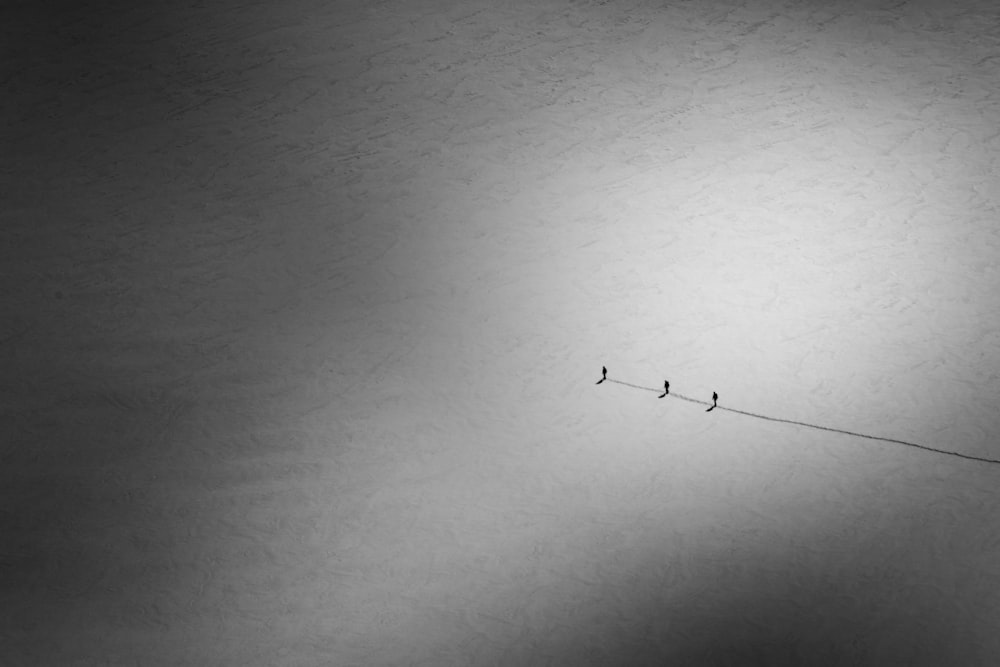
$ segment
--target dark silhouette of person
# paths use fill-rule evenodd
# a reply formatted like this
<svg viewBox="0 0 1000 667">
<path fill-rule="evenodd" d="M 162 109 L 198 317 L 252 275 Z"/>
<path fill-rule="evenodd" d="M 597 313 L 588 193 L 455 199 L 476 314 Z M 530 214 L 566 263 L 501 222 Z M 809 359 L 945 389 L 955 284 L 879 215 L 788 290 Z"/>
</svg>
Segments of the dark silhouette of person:
<svg viewBox="0 0 1000 667">
<path fill-rule="evenodd" d="M 713 391 L 712 400 L 713 398 L 713 405 L 707 410 L 705 411 L 707 412 L 711 411 L 717 407 L 718 394 L 717 393 Z"/>
<path fill-rule="evenodd" d="M 600 384 L 606 380 L 607 371 L 606 367 L 602 367 L 602 379 L 597 382 L 596 384 Z"/>
<path fill-rule="evenodd" d="M 669 394 L 669 382 L 665 380 L 664 383 L 664 392 L 663 394 L 658 397 L 662 398 Z"/>
</svg>

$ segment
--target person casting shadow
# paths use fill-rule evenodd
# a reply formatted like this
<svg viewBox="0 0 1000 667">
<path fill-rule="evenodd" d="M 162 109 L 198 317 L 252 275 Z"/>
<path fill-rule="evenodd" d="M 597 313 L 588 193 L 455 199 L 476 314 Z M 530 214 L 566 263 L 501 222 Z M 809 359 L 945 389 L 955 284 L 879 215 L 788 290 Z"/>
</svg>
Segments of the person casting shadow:
<svg viewBox="0 0 1000 667">
<path fill-rule="evenodd" d="M 597 382 L 596 384 L 600 384 L 606 380 L 607 371 L 606 367 L 602 367 L 602 379 Z"/>
<path fill-rule="evenodd" d="M 669 394 L 669 382 L 665 380 L 664 383 L 664 393 L 657 398 L 662 398 Z"/>
<path fill-rule="evenodd" d="M 713 405 L 705 411 L 708 412 L 714 410 L 717 406 L 718 394 L 714 391 L 712 397 L 713 401 Z"/>
</svg>

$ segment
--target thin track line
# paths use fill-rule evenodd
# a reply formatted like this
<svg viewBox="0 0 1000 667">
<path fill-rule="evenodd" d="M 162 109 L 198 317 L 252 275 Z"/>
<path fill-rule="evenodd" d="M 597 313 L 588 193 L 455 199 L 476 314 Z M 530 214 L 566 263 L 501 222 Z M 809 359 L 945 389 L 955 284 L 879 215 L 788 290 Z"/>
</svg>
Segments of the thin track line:
<svg viewBox="0 0 1000 667">
<path fill-rule="evenodd" d="M 994 464 L 1000 464 L 1000 460 L 974 456 L 952 451 L 935 448 L 920 444 L 896 439 L 877 436 L 799 421 L 774 417 L 723 406 L 717 404 L 714 409 L 735 413 L 754 418 L 775 422 L 784 423 L 856 437 L 902 445 L 928 451 L 980 462 Z M 606 381 L 630 387 L 636 389 L 660 394 L 664 389 L 642 386 L 606 377 Z M 711 402 L 699 400 L 672 391 L 666 396 L 697 404 L 712 406 Z"/>
</svg>

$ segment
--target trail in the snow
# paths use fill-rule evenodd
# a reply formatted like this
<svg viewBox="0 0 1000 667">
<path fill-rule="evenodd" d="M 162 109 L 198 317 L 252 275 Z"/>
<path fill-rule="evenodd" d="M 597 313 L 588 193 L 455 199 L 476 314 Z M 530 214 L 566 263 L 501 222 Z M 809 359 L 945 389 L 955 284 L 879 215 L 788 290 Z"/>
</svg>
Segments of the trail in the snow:
<svg viewBox="0 0 1000 667">
<path fill-rule="evenodd" d="M 861 433 L 794 420 L 779 418 L 727 407 L 715 404 L 714 409 L 722 410 L 760 419 L 776 422 L 785 423 L 857 437 L 907 446 L 933 452 L 975 461 L 993 464 L 1000 464 L 1000 460 L 974 456 L 928 446 L 906 441 Z M 608 381 L 637 389 L 659 393 L 661 389 L 646 387 L 610 378 L 604 378 Z M 704 405 L 714 405 L 710 402 L 699 400 L 671 391 L 668 396 L 694 403 Z"/>
</svg>

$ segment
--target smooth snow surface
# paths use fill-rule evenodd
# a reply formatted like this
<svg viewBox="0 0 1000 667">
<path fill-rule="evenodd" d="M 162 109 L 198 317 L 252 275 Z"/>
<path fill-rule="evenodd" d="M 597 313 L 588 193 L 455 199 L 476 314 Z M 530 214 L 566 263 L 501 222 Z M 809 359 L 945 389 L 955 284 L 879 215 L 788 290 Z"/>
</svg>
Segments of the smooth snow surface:
<svg viewBox="0 0 1000 667">
<path fill-rule="evenodd" d="M 0 10 L 3 95 L 0 232 L 0 663 L 7 665 L 379 666 L 854 665 L 1000 665 L 1000 466 L 758 418 L 598 380 L 602 364 L 615 380 L 707 401 L 718 391 L 719 406 L 1000 459 L 1000 10 L 994 0 L 740 0 L 271 2 L 23 3 Z"/>
</svg>

